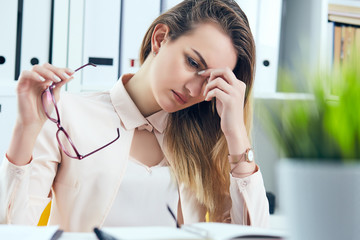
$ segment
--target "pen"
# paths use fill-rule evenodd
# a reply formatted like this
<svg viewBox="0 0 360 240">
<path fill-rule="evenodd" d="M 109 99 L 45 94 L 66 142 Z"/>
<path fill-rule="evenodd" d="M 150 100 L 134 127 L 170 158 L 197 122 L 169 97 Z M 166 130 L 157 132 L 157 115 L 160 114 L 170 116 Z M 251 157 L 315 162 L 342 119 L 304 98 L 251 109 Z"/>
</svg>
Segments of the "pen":
<svg viewBox="0 0 360 240">
<path fill-rule="evenodd" d="M 58 229 L 52 236 L 50 239 L 51 240 L 55 240 L 59 239 L 63 232 L 63 230 Z"/>
<path fill-rule="evenodd" d="M 100 228 L 95 227 L 94 230 L 94 231 L 96 235 L 99 240 L 120 240 L 116 238 L 107 233 L 104 232 L 99 229 Z"/>
<path fill-rule="evenodd" d="M 179 228 L 180 228 L 180 227 L 175 215 L 168 204 L 167 203 L 167 208 L 173 218 L 174 219 L 176 223 L 176 227 Z"/>
</svg>

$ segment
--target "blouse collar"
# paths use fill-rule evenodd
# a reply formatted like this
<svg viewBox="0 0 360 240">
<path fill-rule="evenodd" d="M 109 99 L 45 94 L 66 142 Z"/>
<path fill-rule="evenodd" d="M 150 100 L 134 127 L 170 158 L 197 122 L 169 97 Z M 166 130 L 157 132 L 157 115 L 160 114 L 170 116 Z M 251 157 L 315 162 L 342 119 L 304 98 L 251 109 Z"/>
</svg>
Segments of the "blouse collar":
<svg viewBox="0 0 360 240">
<path fill-rule="evenodd" d="M 151 115 L 145 118 L 142 114 L 129 95 L 126 90 L 124 86 L 131 78 L 134 74 L 124 74 L 114 86 L 110 91 L 110 95 L 111 101 L 121 121 L 124 128 L 128 130 L 137 128 L 140 130 L 147 129 L 145 130 L 151 131 L 154 129 L 160 133 L 163 133 L 166 126 L 167 121 L 168 113 L 162 110 Z"/>
</svg>

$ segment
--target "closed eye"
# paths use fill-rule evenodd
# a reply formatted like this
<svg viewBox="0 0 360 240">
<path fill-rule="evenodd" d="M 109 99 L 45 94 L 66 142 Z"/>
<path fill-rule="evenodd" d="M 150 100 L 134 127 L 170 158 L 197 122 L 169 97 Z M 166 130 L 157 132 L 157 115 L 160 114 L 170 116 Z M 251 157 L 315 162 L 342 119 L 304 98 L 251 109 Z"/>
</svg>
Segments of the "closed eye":
<svg viewBox="0 0 360 240">
<path fill-rule="evenodd" d="M 192 58 L 191 57 L 187 57 L 188 64 L 192 67 L 198 69 L 199 69 L 200 65 Z"/>
</svg>

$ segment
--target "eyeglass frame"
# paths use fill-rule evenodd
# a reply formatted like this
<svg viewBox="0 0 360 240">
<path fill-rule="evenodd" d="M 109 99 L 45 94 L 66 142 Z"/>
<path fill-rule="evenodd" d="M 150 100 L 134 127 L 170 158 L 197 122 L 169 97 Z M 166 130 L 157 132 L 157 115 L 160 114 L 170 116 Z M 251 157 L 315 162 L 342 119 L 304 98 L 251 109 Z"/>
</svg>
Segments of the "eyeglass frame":
<svg viewBox="0 0 360 240">
<path fill-rule="evenodd" d="M 57 125 L 58 129 L 56 133 L 56 137 L 59 145 L 63 152 L 69 157 L 75 159 L 81 160 L 105 148 L 110 145 L 116 141 L 120 138 L 120 131 L 118 127 L 117 130 L 117 137 L 113 140 L 99 148 L 87 154 L 83 155 L 81 155 L 75 146 L 69 135 L 62 125 L 61 126 L 60 116 L 53 90 L 55 88 L 56 84 L 54 81 L 50 86 L 43 91 L 41 95 L 41 100 L 45 114 L 49 120 L 53 122 Z M 50 92 L 52 101 L 57 115 L 57 119 L 51 117 L 49 113 L 47 112 L 43 96 L 47 91 Z M 60 131 L 61 132 L 65 135 L 67 139 L 74 151 L 76 155 L 76 156 L 71 155 L 68 151 L 63 145 L 60 140 L 59 135 Z M 96 67 L 96 65 L 92 63 L 88 63 L 84 65 L 73 71 L 76 72 L 81 69 L 87 66 L 92 66 Z"/>
</svg>

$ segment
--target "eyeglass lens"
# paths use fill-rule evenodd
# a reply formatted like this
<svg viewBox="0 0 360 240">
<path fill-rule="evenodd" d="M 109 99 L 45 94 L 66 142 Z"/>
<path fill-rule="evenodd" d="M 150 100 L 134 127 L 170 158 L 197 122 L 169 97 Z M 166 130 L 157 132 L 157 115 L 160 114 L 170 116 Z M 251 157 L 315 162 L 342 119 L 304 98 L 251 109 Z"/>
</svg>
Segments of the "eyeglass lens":
<svg viewBox="0 0 360 240">
<path fill-rule="evenodd" d="M 72 158 L 75 158 L 80 160 L 104 148 L 108 146 L 117 140 L 120 136 L 119 129 L 117 129 L 117 137 L 112 141 L 88 154 L 84 155 L 79 154 L 71 139 L 69 135 L 66 131 L 61 125 L 60 120 L 60 116 L 56 105 L 56 101 L 54 95 L 52 91 L 56 84 L 53 84 L 49 87 L 42 93 L 41 98 L 44 111 L 48 118 L 57 125 L 58 129 L 56 136 L 59 145 L 66 155 Z M 92 66 L 96 67 L 96 64 L 89 63 L 82 66 L 75 70 L 75 72 L 87 66 Z"/>
</svg>

